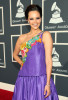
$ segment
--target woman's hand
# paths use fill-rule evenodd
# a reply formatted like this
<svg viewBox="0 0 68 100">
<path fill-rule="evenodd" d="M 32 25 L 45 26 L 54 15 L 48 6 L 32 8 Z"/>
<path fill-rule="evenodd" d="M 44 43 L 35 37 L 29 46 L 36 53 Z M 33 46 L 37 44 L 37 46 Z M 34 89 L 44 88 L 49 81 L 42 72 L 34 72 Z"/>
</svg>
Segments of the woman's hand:
<svg viewBox="0 0 68 100">
<path fill-rule="evenodd" d="M 46 96 L 44 98 L 48 97 L 50 95 L 51 91 L 50 90 L 50 86 L 45 85 L 44 92 L 44 96 L 45 94 Z M 46 91 L 47 91 L 47 95 L 46 95 Z"/>
</svg>

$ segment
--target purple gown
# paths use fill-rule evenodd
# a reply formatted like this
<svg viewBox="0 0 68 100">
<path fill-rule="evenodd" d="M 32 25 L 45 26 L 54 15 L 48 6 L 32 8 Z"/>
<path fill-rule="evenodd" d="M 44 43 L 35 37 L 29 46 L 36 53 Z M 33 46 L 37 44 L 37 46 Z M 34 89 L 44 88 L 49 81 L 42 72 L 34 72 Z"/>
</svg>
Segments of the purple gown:
<svg viewBox="0 0 68 100">
<path fill-rule="evenodd" d="M 52 78 L 51 76 L 50 83 L 50 87 L 51 93 L 47 98 L 43 98 L 45 97 L 44 92 L 44 88 L 46 84 L 47 79 L 46 68 L 45 56 L 45 52 L 44 45 L 42 41 L 42 36 L 43 32 L 41 32 L 39 33 L 27 42 L 23 44 L 25 45 L 22 44 L 21 49 L 22 59 L 23 63 L 24 63 L 22 68 L 20 70 L 18 74 L 18 76 L 16 80 L 14 91 L 13 95 L 12 100 L 59 100 L 56 88 L 54 83 L 52 79 Z"/>
</svg>

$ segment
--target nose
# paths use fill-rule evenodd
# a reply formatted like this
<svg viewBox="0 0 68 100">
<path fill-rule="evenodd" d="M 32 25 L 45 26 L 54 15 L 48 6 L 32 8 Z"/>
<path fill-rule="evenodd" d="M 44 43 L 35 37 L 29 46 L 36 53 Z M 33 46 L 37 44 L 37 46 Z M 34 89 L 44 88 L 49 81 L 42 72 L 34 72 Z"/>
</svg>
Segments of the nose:
<svg viewBox="0 0 68 100">
<path fill-rule="evenodd" d="M 37 21 L 35 18 L 34 20 L 35 24 Z"/>
</svg>

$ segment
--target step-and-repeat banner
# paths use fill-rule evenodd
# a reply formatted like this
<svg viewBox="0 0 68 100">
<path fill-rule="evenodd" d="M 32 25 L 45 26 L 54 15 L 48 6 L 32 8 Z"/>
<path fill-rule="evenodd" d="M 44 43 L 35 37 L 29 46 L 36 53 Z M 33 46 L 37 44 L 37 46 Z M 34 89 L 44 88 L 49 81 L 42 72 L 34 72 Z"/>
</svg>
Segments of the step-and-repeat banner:
<svg viewBox="0 0 68 100">
<path fill-rule="evenodd" d="M 29 32 L 30 28 L 29 24 L 28 23 L 25 18 L 25 12 L 24 12 L 27 6 L 31 4 L 37 4 L 42 7 L 42 22 L 40 28 L 41 30 L 46 31 L 50 31 L 51 34 L 53 39 L 53 43 L 52 58 L 53 63 L 52 72 L 52 77 L 54 81 L 59 97 L 59 100 L 68 100 L 68 12 L 67 14 L 68 6 L 68 0 L 0 0 L 0 82 L 7 83 L 5 84 L 10 84 L 14 85 L 19 71 L 20 69 L 20 65 L 14 60 L 12 55 L 14 50 L 15 45 L 18 38 L 21 34 L 25 34 L 25 33 Z M 21 52 L 19 52 L 19 56 L 21 59 Z"/>
</svg>

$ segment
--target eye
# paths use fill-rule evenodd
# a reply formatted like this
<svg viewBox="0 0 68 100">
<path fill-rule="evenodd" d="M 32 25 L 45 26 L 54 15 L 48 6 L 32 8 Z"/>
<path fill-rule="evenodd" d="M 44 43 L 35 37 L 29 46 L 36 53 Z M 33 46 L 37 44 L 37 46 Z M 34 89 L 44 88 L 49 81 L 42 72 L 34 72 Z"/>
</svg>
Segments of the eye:
<svg viewBox="0 0 68 100">
<path fill-rule="evenodd" d="M 40 19 L 40 17 L 35 18 L 38 19 Z"/>
<path fill-rule="evenodd" d="M 33 18 L 30 18 L 30 20 L 33 20 Z"/>
<path fill-rule="evenodd" d="M 40 17 L 38 17 L 35 19 L 40 19 Z M 30 18 L 30 20 L 33 20 L 33 18 Z"/>
</svg>

